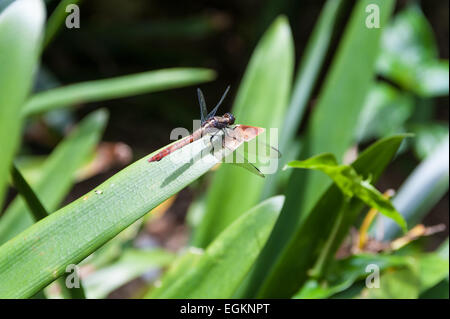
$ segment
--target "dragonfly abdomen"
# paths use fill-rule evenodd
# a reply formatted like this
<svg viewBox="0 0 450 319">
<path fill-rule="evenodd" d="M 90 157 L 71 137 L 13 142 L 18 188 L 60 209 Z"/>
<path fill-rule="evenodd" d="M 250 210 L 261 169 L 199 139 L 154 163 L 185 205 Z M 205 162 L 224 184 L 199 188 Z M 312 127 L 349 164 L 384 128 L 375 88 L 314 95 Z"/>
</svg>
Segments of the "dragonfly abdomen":
<svg viewBox="0 0 450 319">
<path fill-rule="evenodd" d="M 152 162 L 159 161 L 173 152 L 193 142 L 201 137 L 201 133 L 199 129 L 191 135 L 181 140 L 162 150 L 150 158 L 149 157 L 148 162 Z"/>
</svg>

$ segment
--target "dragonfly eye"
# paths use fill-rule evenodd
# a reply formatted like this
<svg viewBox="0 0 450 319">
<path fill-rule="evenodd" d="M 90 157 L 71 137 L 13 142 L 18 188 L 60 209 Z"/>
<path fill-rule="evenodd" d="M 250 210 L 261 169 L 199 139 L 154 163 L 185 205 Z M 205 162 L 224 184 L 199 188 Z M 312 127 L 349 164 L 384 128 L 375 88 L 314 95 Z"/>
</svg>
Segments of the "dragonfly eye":
<svg viewBox="0 0 450 319">
<path fill-rule="evenodd" d="M 227 112 L 224 116 L 224 117 L 229 118 L 229 123 L 230 125 L 234 124 L 235 120 L 235 118 L 232 114 Z"/>
</svg>

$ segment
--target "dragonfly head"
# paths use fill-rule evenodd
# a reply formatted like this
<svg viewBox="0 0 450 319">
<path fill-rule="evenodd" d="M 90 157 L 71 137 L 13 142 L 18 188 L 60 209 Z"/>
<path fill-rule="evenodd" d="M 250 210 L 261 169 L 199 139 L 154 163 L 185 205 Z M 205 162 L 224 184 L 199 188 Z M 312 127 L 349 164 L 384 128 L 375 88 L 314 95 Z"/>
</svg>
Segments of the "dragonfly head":
<svg viewBox="0 0 450 319">
<path fill-rule="evenodd" d="M 230 125 L 234 124 L 235 120 L 235 118 L 231 113 L 227 112 L 228 113 L 225 113 L 223 117 L 228 119 L 229 125 Z"/>
</svg>

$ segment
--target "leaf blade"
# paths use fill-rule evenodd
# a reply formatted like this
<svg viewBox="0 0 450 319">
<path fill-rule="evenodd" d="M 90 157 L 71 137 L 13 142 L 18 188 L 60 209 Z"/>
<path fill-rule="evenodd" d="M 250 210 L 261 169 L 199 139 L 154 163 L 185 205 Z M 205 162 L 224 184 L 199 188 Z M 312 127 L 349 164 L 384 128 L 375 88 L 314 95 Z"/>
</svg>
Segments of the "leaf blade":
<svg viewBox="0 0 450 319">
<path fill-rule="evenodd" d="M 157 298 L 230 298 L 251 266 L 263 244 L 268 237 L 284 201 L 284 196 L 276 196 L 261 203 L 248 211 L 235 221 L 216 238 L 199 258 L 192 269 L 185 269 L 185 274 L 166 290 L 159 294 Z M 247 245 L 236 245 L 237 242 L 245 242 Z"/>
<path fill-rule="evenodd" d="M 370 29 L 360 26 L 365 26 L 366 15 L 365 8 L 370 4 L 377 4 L 380 9 L 380 22 L 383 26 L 388 19 L 393 8 L 394 1 L 379 1 L 363 0 L 357 2 L 340 44 L 329 72 L 320 92 L 319 100 L 315 106 L 312 116 L 308 124 L 305 143 L 302 147 L 302 158 L 325 152 L 330 152 L 340 159 L 350 146 L 354 139 L 358 115 L 362 107 L 366 94 L 369 90 L 375 74 L 374 69 L 382 29 Z M 286 193 L 286 202 L 271 236 L 256 263 L 251 275 L 253 279 L 249 280 L 243 294 L 247 298 L 255 297 L 264 277 L 270 270 L 280 257 L 280 253 L 298 231 L 303 219 L 307 217 L 324 192 L 330 184 L 326 177 L 314 172 L 303 172 L 299 170 L 291 174 Z"/>
<path fill-rule="evenodd" d="M 306 218 L 290 241 L 283 250 L 272 272 L 267 275 L 264 283 L 259 290 L 258 297 L 290 297 L 297 291 L 308 278 L 308 271 L 313 265 L 320 252 L 320 248 L 331 232 L 339 211 L 335 208 L 342 204 L 343 196 L 337 186 L 332 184 L 317 203 L 310 215 Z M 360 174 L 365 175 L 371 174 L 374 182 L 378 179 L 382 172 L 395 155 L 405 135 L 399 135 L 383 139 L 375 143 L 365 150 L 351 166 Z M 363 203 L 355 198 L 349 204 L 349 208 L 344 216 L 335 241 L 329 252 L 329 259 L 333 256 L 363 207 Z M 297 258 L 300 251 L 303 258 Z M 255 271 L 254 278 L 259 274 Z"/>
<path fill-rule="evenodd" d="M 148 158 L 157 151 L 137 161 L 121 171 L 85 195 L 33 225 L 0 247 L 0 297 L 23 298 L 31 296 L 64 273 L 67 265 L 76 264 L 159 204 L 205 173 L 221 160 L 210 153 L 209 136 L 206 136 L 182 148 L 184 154 L 174 152 L 158 162 L 149 163 Z M 188 162 L 174 160 L 180 155 L 191 154 L 187 158 Z M 202 160 L 192 160 L 200 154 Z"/>
<path fill-rule="evenodd" d="M 330 153 L 326 153 L 301 161 L 292 161 L 287 164 L 288 167 L 319 170 L 329 176 L 340 189 L 344 195 L 350 198 L 355 196 L 371 207 L 377 209 L 379 212 L 395 221 L 402 229 L 405 233 L 407 230 L 406 222 L 401 215 L 392 204 L 389 199 L 385 198 L 368 180 L 364 180 L 364 177 L 359 175 L 350 165 L 338 165 L 334 156 Z"/>
<path fill-rule="evenodd" d="M 265 128 L 280 128 L 288 100 L 293 64 L 293 42 L 289 25 L 285 17 L 278 17 L 272 24 L 259 42 L 253 53 L 239 88 L 232 110 L 239 122 L 248 125 L 253 125 Z M 204 217 L 194 233 L 193 246 L 204 248 L 222 231 L 239 216 L 258 202 L 264 182 L 261 178 L 227 165 L 222 165 L 215 175 L 207 196 L 206 210 Z M 229 199 L 225 202 L 221 200 L 224 196 Z M 244 192 L 246 196 L 242 196 Z"/>
<path fill-rule="evenodd" d="M 77 104 L 124 97 L 139 94 L 160 91 L 165 89 L 181 87 L 212 80 L 216 75 L 213 71 L 206 69 L 184 68 L 172 68 L 145 72 L 105 79 L 84 82 L 72 84 L 38 93 L 32 96 L 28 101 L 24 107 L 23 114 L 27 116 Z"/>
<path fill-rule="evenodd" d="M 105 126 L 108 118 L 108 114 L 106 110 L 101 109 L 86 116 L 81 122 L 77 128 L 70 133 L 68 137 L 59 144 L 45 162 L 42 168 L 42 173 L 39 179 L 33 187 L 48 212 L 53 212 L 64 198 L 69 190 L 75 178 L 76 171 L 83 163 L 92 150 L 99 141 Z M 13 237 L 34 223 L 33 219 L 29 213 L 24 201 L 20 198 L 16 198 L 9 206 L 0 219 L 0 245 Z"/>
<path fill-rule="evenodd" d="M 0 160 L 0 208 L 2 206 L 9 168 L 15 152 L 19 144 L 20 131 L 22 123 L 20 114 L 26 97 L 31 87 L 33 75 L 38 59 L 45 16 L 45 8 L 42 2 L 38 0 L 30 1 L 17 1 L 9 5 L 0 15 L 0 140 L 2 148 L 2 160 Z"/>
</svg>

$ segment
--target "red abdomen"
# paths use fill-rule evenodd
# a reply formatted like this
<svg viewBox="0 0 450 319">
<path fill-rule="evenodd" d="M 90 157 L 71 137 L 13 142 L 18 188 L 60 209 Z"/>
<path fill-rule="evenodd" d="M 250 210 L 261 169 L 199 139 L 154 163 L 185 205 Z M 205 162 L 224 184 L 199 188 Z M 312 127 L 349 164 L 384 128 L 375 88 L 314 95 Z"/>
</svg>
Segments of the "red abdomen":
<svg viewBox="0 0 450 319">
<path fill-rule="evenodd" d="M 192 135 L 184 139 L 183 139 L 176 143 L 162 150 L 150 158 L 149 157 L 148 162 L 152 162 L 159 161 L 166 156 L 179 149 L 188 144 L 192 143 L 196 138 L 196 136 Z"/>
</svg>

